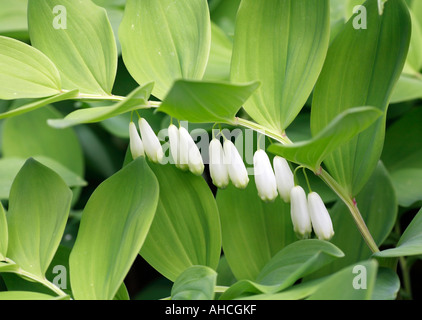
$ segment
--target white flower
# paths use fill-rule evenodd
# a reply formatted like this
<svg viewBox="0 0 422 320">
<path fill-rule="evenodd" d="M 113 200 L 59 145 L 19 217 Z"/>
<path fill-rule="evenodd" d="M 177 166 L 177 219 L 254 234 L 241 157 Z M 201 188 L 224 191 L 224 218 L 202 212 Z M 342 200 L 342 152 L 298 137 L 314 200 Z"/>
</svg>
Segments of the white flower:
<svg viewBox="0 0 422 320">
<path fill-rule="evenodd" d="M 296 186 L 291 189 L 290 195 L 291 201 L 291 217 L 295 233 L 301 238 L 309 238 L 312 231 L 311 219 L 309 214 L 307 201 L 305 192 L 302 187 Z"/>
<path fill-rule="evenodd" d="M 184 170 L 188 170 L 189 166 L 188 168 L 187 157 L 185 163 L 182 163 L 181 158 L 181 149 L 179 128 L 172 124 L 171 124 L 168 129 L 169 140 L 170 144 L 170 151 L 174 161 L 177 168 Z"/>
<path fill-rule="evenodd" d="M 224 153 L 224 160 L 228 167 L 229 176 L 231 180 L 235 187 L 242 189 L 246 188 L 249 182 L 248 173 L 242 158 L 234 144 L 229 140 L 225 140 L 223 145 Z"/>
<path fill-rule="evenodd" d="M 182 165 L 187 163 L 190 171 L 196 175 L 201 175 L 204 170 L 204 165 L 200 151 L 193 139 L 189 133 L 183 126 L 179 128 L 180 155 L 181 163 Z"/>
<path fill-rule="evenodd" d="M 324 203 L 319 195 L 319 194 L 312 192 L 308 195 L 308 207 L 312 223 L 313 228 L 315 233 L 320 240 L 329 240 L 333 237 L 334 233 L 333 227 L 332 223 L 331 218 L 326 208 Z"/>
<path fill-rule="evenodd" d="M 164 154 L 162 147 L 158 138 L 152 129 L 149 124 L 145 119 L 141 118 L 139 121 L 139 125 L 140 131 L 144 145 L 145 152 L 151 161 L 156 163 L 162 161 Z"/>
<path fill-rule="evenodd" d="M 135 124 L 134 122 L 130 122 L 129 127 L 130 145 L 130 149 L 132 156 L 133 159 L 137 159 L 137 158 L 145 155 L 144 152 L 144 148 L 143 143 L 140 137 Z"/>
<path fill-rule="evenodd" d="M 287 161 L 283 157 L 275 156 L 273 162 L 275 175 L 277 184 L 277 188 L 281 198 L 287 203 L 291 202 L 290 201 L 290 194 L 291 190 L 294 186 L 294 177 L 292 172 Z"/>
<path fill-rule="evenodd" d="M 209 168 L 211 177 L 214 184 L 216 187 L 223 189 L 227 187 L 229 183 L 229 175 L 227 165 L 225 164 L 223 147 L 218 139 L 213 138 L 209 145 Z"/>
<path fill-rule="evenodd" d="M 275 175 L 271 166 L 271 163 L 268 156 L 264 150 L 257 150 L 254 155 L 253 159 L 254 165 L 254 173 L 255 181 L 259 196 L 264 201 L 272 201 L 278 196 L 276 180 Z"/>
</svg>

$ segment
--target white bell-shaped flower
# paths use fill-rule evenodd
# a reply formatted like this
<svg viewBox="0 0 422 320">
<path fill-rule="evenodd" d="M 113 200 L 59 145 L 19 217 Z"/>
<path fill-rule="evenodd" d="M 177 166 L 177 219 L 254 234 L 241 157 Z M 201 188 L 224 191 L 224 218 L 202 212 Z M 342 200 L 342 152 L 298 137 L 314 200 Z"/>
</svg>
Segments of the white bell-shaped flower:
<svg viewBox="0 0 422 320">
<path fill-rule="evenodd" d="M 133 159 L 137 159 L 137 158 L 145 155 L 144 152 L 144 148 L 143 143 L 140 137 L 135 124 L 134 122 L 130 122 L 129 127 L 130 147 L 131 154 Z"/>
<path fill-rule="evenodd" d="M 224 160 L 228 167 L 229 176 L 231 181 L 235 187 L 242 189 L 246 188 L 249 182 L 248 173 L 242 158 L 234 144 L 229 140 L 225 140 L 223 145 L 224 153 Z"/>
<path fill-rule="evenodd" d="M 147 121 L 141 117 L 139 120 L 139 125 L 140 131 L 144 145 L 145 152 L 151 161 L 156 163 L 162 161 L 164 154 L 162 147 L 158 138 Z"/>
<path fill-rule="evenodd" d="M 312 231 L 312 227 L 310 215 L 308 209 L 308 205 L 304 189 L 300 186 L 296 186 L 291 189 L 290 195 L 291 203 L 291 217 L 295 233 L 296 233 L 299 238 L 309 238 Z"/>
<path fill-rule="evenodd" d="M 286 203 L 290 203 L 290 194 L 291 190 L 294 186 L 294 177 L 293 173 L 290 168 L 288 162 L 283 157 L 275 156 L 273 160 L 274 171 L 276 179 L 278 192 L 280 196 Z"/>
<path fill-rule="evenodd" d="M 309 213 L 311 218 L 313 229 L 315 233 L 320 240 L 329 240 L 333 237 L 334 233 L 332 221 L 327 209 L 323 201 L 319 195 L 315 192 L 311 192 L 308 196 L 308 205 Z"/>
<path fill-rule="evenodd" d="M 189 133 L 183 126 L 179 128 L 180 155 L 181 163 L 182 165 L 187 163 L 189 169 L 193 174 L 197 175 L 201 175 L 204 170 L 204 165 L 202 157 L 198 147 Z"/>
<path fill-rule="evenodd" d="M 224 160 L 224 151 L 219 139 L 213 138 L 209 145 L 209 168 L 211 177 L 214 185 L 222 189 L 226 188 L 228 185 L 230 180 L 227 166 Z"/>
<path fill-rule="evenodd" d="M 170 151 L 173 158 L 175 164 L 177 168 L 184 170 L 188 170 L 189 169 L 187 161 L 188 161 L 186 156 L 186 162 L 182 164 L 181 157 L 181 150 L 180 137 L 179 128 L 172 124 L 171 124 L 168 129 L 169 140 L 170 146 Z"/>
<path fill-rule="evenodd" d="M 273 170 L 268 156 L 265 151 L 260 149 L 256 151 L 253 158 L 254 166 L 254 174 L 255 182 L 258 192 L 258 194 L 263 201 L 272 201 L 276 199 L 278 195 L 277 189 L 276 178 Z"/>
</svg>

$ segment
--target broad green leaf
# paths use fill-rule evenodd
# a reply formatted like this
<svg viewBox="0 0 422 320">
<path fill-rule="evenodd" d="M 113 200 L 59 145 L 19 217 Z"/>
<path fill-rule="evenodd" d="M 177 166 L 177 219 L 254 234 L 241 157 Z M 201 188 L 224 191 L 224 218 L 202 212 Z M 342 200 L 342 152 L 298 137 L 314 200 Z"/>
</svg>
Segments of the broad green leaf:
<svg viewBox="0 0 422 320">
<path fill-rule="evenodd" d="M 3 0 L 2 4 L 2 8 L 0 12 L 0 34 L 8 36 L 14 38 L 25 39 L 29 39 L 27 21 L 27 0 Z"/>
<path fill-rule="evenodd" d="M 8 244 L 8 230 L 6 217 L 6 213 L 0 201 L 0 261 L 4 260 L 7 252 Z"/>
<path fill-rule="evenodd" d="M 278 293 L 268 293 L 253 295 L 249 295 L 244 297 L 236 298 L 236 300 L 299 300 L 304 299 L 314 293 L 323 282 L 327 280 L 326 278 L 321 278 L 316 280 L 304 282 L 282 291 Z"/>
<path fill-rule="evenodd" d="M 236 283 L 223 293 L 220 299 L 231 299 L 239 297 L 246 294 L 257 293 L 275 293 L 285 289 L 293 285 L 296 281 L 338 258 L 345 256 L 337 247 L 328 242 L 310 239 L 312 240 L 304 240 L 295 242 L 285 247 L 270 260 L 262 269 L 254 282 L 247 280 L 242 280 Z"/>
<path fill-rule="evenodd" d="M 212 193 L 204 179 L 189 172 L 184 172 L 178 169 L 173 165 L 156 165 L 151 163 L 150 166 L 158 179 L 160 187 L 160 193 L 157 211 L 150 230 L 140 253 L 143 258 L 155 269 L 167 278 L 173 281 L 185 270 L 189 267 L 195 265 L 207 266 L 215 270 L 218 266 L 221 250 L 221 240 L 220 223 L 217 206 Z"/>
<path fill-rule="evenodd" d="M 82 300 L 96 299 L 101 300 L 109 300 L 113 299 L 127 274 L 144 242 L 152 223 L 157 206 L 159 187 L 153 172 L 148 168 L 145 158 L 141 157 L 124 168 L 101 184 L 94 192 L 90 198 L 84 210 L 77 238 L 70 256 L 70 268 L 71 284 L 75 299 Z"/>
<path fill-rule="evenodd" d="M 367 13 L 367 29 L 354 29 L 354 14 L 330 46 L 324 66 L 314 90 L 311 117 L 311 128 L 314 135 L 324 130 L 333 119 L 346 110 L 358 106 L 366 105 L 376 107 L 385 114 L 392 90 L 402 71 L 407 54 L 410 40 L 411 26 L 410 17 L 405 3 L 401 0 L 391 0 L 385 3 L 383 14 L 379 15 L 377 0 L 369 0 L 364 3 Z M 370 177 L 378 162 L 382 150 L 385 128 L 385 116 L 382 116 L 370 127 L 331 154 L 324 162 L 332 176 L 351 196 L 355 196 L 362 188 Z"/>
<path fill-rule="evenodd" d="M 422 68 L 422 31 L 419 22 L 414 14 L 410 11 L 412 23 L 412 33 L 410 42 L 408 55 L 406 60 L 407 66 L 411 68 L 413 72 L 419 72 Z"/>
<path fill-rule="evenodd" d="M 297 239 L 294 232 L 290 216 L 290 206 L 278 197 L 273 203 L 265 203 L 258 196 L 253 177 L 251 175 L 248 187 L 244 190 L 238 189 L 231 185 L 223 190 L 218 190 L 217 195 L 217 201 L 221 219 L 222 229 L 223 249 L 227 260 L 233 273 L 238 280 L 244 279 L 255 280 L 263 267 L 270 261 L 272 257 L 284 247 Z"/>
<path fill-rule="evenodd" d="M 318 288 L 314 293 L 307 298 L 309 300 L 370 300 L 373 294 L 377 276 L 377 272 L 378 266 L 375 260 L 359 262 L 351 266 L 349 266 L 336 273 L 321 285 Z M 365 289 L 355 289 L 354 284 L 359 286 L 365 284 Z"/>
<path fill-rule="evenodd" d="M 411 10 L 415 16 L 419 24 L 421 31 L 422 29 L 422 4 L 420 1 L 414 0 L 411 4 L 410 6 Z"/>
<path fill-rule="evenodd" d="M 0 261 L 0 273 L 5 273 L 14 272 L 18 270 L 19 268 L 19 266 L 14 263 L 5 263 L 7 262 Z"/>
<path fill-rule="evenodd" d="M 214 300 L 214 290 L 216 285 L 217 273 L 212 269 L 208 267 L 202 266 L 192 266 L 180 274 L 174 283 L 171 293 L 171 300 Z"/>
<path fill-rule="evenodd" d="M 211 13 L 211 17 L 212 21 L 216 23 L 229 37 L 233 37 L 235 29 L 235 22 L 237 13 L 241 0 L 233 0 L 229 1 L 219 0 L 215 0 L 213 1 L 209 1 L 209 4 Z"/>
<path fill-rule="evenodd" d="M 376 244 L 379 246 L 383 243 L 391 232 L 397 219 L 397 202 L 394 190 L 388 173 L 383 165 L 379 163 L 372 176 L 355 200 L 363 218 Z M 335 235 L 330 241 L 345 253 L 345 258 L 337 260 L 309 277 L 313 279 L 326 275 L 330 275 L 351 264 L 370 258 L 372 254 L 358 230 L 349 210 L 343 202 L 339 200 L 330 210 L 330 214 L 332 219 Z"/>
<path fill-rule="evenodd" d="M 55 95 L 60 93 L 61 88 L 60 75 L 54 64 L 41 52 L 34 48 L 24 43 L 14 39 L 0 36 L 0 99 L 11 100 L 23 98 L 37 98 Z"/>
<path fill-rule="evenodd" d="M 417 202 L 422 200 L 422 169 L 405 168 L 405 169 L 393 171 L 391 174 L 391 179 L 397 196 L 398 204 L 404 207 L 408 207 Z"/>
<path fill-rule="evenodd" d="M 321 0 L 312 1 L 304 0 L 268 0 L 264 1 L 244 0 L 240 5 L 236 22 L 231 75 L 231 80 L 239 83 L 259 80 L 262 85 L 251 98 L 244 105 L 246 112 L 257 122 L 277 132 L 285 130 L 298 114 L 307 100 L 314 86 L 323 65 L 329 43 L 330 11 L 329 0 Z"/>
<path fill-rule="evenodd" d="M 203 79 L 209 81 L 229 81 L 230 77 L 230 72 L 232 51 L 233 43 L 220 28 L 216 24 L 212 22 L 211 25 L 211 43 L 210 54 L 205 73 Z"/>
<path fill-rule="evenodd" d="M 32 45 L 47 55 L 56 65 L 60 73 L 64 89 L 79 89 L 81 93 L 105 95 L 110 94 L 113 86 L 117 67 L 117 49 L 112 29 L 105 9 L 96 5 L 90 0 L 75 1 L 71 0 L 47 0 L 40 2 L 36 0 L 28 0 L 28 20 L 30 36 Z"/>
<path fill-rule="evenodd" d="M 61 178 L 55 172 L 34 160 L 30 158 L 19 172 L 12 186 L 9 199 L 9 210 L 7 216 L 9 240 L 7 256 L 25 270 L 42 278 L 54 256 L 61 240 L 68 217 L 72 197 L 72 193 Z"/>
<path fill-rule="evenodd" d="M 325 129 L 321 131 L 310 140 L 289 145 L 274 144 L 269 147 L 268 151 L 281 156 L 293 162 L 306 166 L 315 172 L 319 171 L 322 161 L 334 151 L 349 141 L 376 121 L 382 114 L 378 109 L 370 107 L 358 107 L 343 112 L 327 125 Z"/>
<path fill-rule="evenodd" d="M 372 295 L 372 300 L 395 300 L 398 292 L 401 286 L 400 281 L 398 274 L 391 269 L 387 268 L 380 267 L 378 270 L 377 277 L 375 283 L 374 289 Z"/>
<path fill-rule="evenodd" d="M 51 97 L 46 98 L 32 102 L 11 110 L 5 112 L 0 114 L 0 119 L 8 118 L 30 112 L 50 104 L 57 102 L 74 98 L 78 95 L 78 90 L 75 90 L 64 93 L 61 93 Z"/>
<path fill-rule="evenodd" d="M 4 158 L 0 159 L 0 199 L 8 199 L 11 187 L 14 180 L 16 176 L 25 163 L 27 159 L 21 158 L 10 157 L 12 158 Z M 64 181 L 68 187 L 79 187 L 86 186 L 87 182 L 77 175 L 68 169 L 58 162 L 50 158 L 45 157 L 41 156 L 35 156 L 34 159 L 57 173 Z"/>
<path fill-rule="evenodd" d="M 414 218 L 401 237 L 398 243 L 396 248 L 384 250 L 375 254 L 374 257 L 396 257 L 407 256 L 418 255 L 422 254 L 422 210 L 420 210 L 418 214 Z"/>
<path fill-rule="evenodd" d="M 124 283 L 122 283 L 122 284 L 119 288 L 113 300 L 130 300 L 129 294 L 126 287 Z"/>
<path fill-rule="evenodd" d="M 402 117 L 391 125 L 386 132 L 385 145 L 382 155 L 382 159 L 387 168 L 392 172 L 399 170 L 413 168 L 418 169 L 422 169 L 422 141 L 420 138 L 422 135 L 422 126 L 420 125 L 422 121 L 422 108 L 414 108 L 408 112 Z"/>
<path fill-rule="evenodd" d="M 176 79 L 186 79 L 199 80 L 203 77 L 209 56 L 211 41 L 211 26 L 208 6 L 206 0 L 186 0 L 182 1 L 166 0 L 157 1 L 153 0 L 127 0 L 124 17 L 119 30 L 119 38 L 121 42 L 123 59 L 128 70 L 134 79 L 141 85 L 148 82 L 155 81 L 153 95 L 162 100 Z"/>
<path fill-rule="evenodd" d="M 43 156 L 54 160 L 73 172 L 80 177 L 83 177 L 84 171 L 84 161 L 81 147 L 76 135 L 72 129 L 59 130 L 51 128 L 47 123 L 47 119 L 58 118 L 62 117 L 52 106 L 47 106 L 35 111 L 11 118 L 6 119 L 3 126 L 3 133 L 2 137 L 3 143 L 3 156 L 6 157 L 28 158 L 38 156 Z"/>
<path fill-rule="evenodd" d="M 422 108 L 414 108 L 407 112 L 399 119 L 391 125 L 389 127 L 386 134 L 385 143 L 382 155 L 382 159 L 390 173 L 397 195 L 400 205 L 405 206 L 410 206 L 415 202 L 422 199 L 422 142 L 420 138 L 422 135 L 422 128 L 420 124 L 422 120 Z"/>
<path fill-rule="evenodd" d="M 258 82 L 246 84 L 234 84 L 215 82 L 201 82 L 197 81 L 178 80 L 174 84 L 167 96 L 166 96 L 158 110 L 167 113 L 171 116 L 181 120 L 199 123 L 224 122 L 233 123 L 235 120 L 235 116 L 243 104 L 258 87 Z"/>
<path fill-rule="evenodd" d="M 36 300 L 55 300 L 56 297 L 49 295 L 41 293 L 34 292 L 16 291 L 6 291 L 4 292 L 0 292 L 0 300 L 10 300 L 14 301 L 19 300 L 31 300 L 29 301 Z"/>
<path fill-rule="evenodd" d="M 55 128 L 65 128 L 85 123 L 93 123 L 103 121 L 121 114 L 147 107 L 149 98 L 153 87 L 153 83 L 149 83 L 142 87 L 139 87 L 131 92 L 125 99 L 112 106 L 105 106 L 82 109 L 72 112 L 63 119 L 51 119 L 47 121 L 49 125 Z"/>
<path fill-rule="evenodd" d="M 417 78 L 409 75 L 402 75 L 394 88 L 393 93 L 391 99 L 391 103 L 398 103 L 418 99 L 422 98 L 422 79 Z"/>
</svg>

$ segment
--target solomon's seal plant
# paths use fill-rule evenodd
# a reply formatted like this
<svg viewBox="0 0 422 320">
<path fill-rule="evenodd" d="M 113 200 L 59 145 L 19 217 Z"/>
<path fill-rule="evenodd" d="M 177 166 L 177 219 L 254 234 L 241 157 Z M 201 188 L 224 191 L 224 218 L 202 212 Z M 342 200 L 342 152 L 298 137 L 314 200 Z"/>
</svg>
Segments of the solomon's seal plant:
<svg viewBox="0 0 422 320">
<path fill-rule="evenodd" d="M 416 272 L 422 251 L 422 164 L 421 160 L 422 82 L 422 6 L 420 0 L 108 0 L 3 0 L 0 5 L 0 299 L 225 299 L 407 299 L 416 294 L 411 271 Z M 147 264 L 154 273 L 147 287 L 131 276 L 138 271 L 136 261 Z M 364 273 L 365 285 L 356 286 L 356 269 Z"/>
</svg>

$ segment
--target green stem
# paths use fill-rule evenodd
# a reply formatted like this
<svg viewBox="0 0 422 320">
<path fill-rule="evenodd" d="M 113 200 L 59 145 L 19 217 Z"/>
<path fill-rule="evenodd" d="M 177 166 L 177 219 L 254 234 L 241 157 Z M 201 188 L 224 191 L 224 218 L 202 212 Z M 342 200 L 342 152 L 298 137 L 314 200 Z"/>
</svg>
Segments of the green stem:
<svg viewBox="0 0 422 320">
<path fill-rule="evenodd" d="M 60 297 L 67 296 L 67 294 L 54 284 L 44 277 L 40 277 L 22 269 L 20 267 L 15 270 L 11 270 L 10 273 L 14 273 L 19 275 L 23 277 L 39 283 L 41 284 L 55 293 Z M 7 263 L 16 265 L 16 263 L 10 259 L 6 258 Z"/>
<path fill-rule="evenodd" d="M 331 177 L 328 172 L 321 168 L 321 172 L 317 175 L 339 196 L 339 198 L 346 204 L 361 234 L 371 251 L 375 253 L 380 251 L 365 223 L 359 210 L 355 202 L 350 197 L 346 191 L 338 184 L 336 180 Z"/>
<path fill-rule="evenodd" d="M 321 168 L 320 172 L 315 173 L 340 197 L 340 199 L 344 202 L 348 208 L 361 234 L 371 251 L 375 253 L 380 251 L 365 223 L 359 210 L 355 202 L 348 194 L 344 189 L 335 179 L 330 176 L 330 174 Z M 292 142 L 285 133 L 280 134 L 267 129 L 264 127 L 251 121 L 240 118 L 235 118 L 235 125 L 239 125 L 262 133 L 276 140 L 280 143 L 286 145 L 292 144 Z"/>
</svg>

